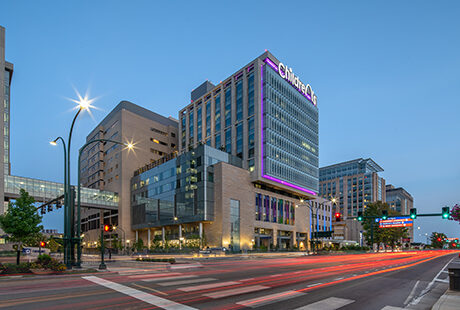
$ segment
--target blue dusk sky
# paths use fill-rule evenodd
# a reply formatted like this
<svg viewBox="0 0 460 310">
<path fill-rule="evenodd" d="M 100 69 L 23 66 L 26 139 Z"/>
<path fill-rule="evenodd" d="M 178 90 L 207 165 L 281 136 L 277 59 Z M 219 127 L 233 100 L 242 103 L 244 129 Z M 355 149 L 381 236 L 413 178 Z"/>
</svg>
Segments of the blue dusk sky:
<svg viewBox="0 0 460 310">
<path fill-rule="evenodd" d="M 76 183 L 76 151 L 84 142 L 86 135 L 122 100 L 127 100 L 166 116 L 177 116 L 178 110 L 190 102 L 190 91 L 207 79 L 217 84 L 268 49 L 279 59 L 290 66 L 304 83 L 309 83 L 317 95 L 320 114 L 320 167 L 357 158 L 372 158 L 385 169 L 382 175 L 388 184 L 403 187 L 413 195 L 419 213 L 440 212 L 442 206 L 460 203 L 460 105 L 458 93 L 460 89 L 460 1 L 454 1 L 194 1 L 0 1 L 0 25 L 6 28 L 6 58 L 15 65 L 11 91 L 11 152 L 12 174 L 55 181 L 63 180 L 62 148 L 52 148 L 48 142 L 59 135 L 66 136 L 74 113 L 74 103 L 65 98 L 76 98 L 74 89 L 98 98 L 92 118 L 87 114 L 80 117 L 74 130 L 72 183 Z M 425 233 L 440 231 L 451 237 L 460 237 L 460 224 L 436 217 L 416 220 L 416 240 L 425 241 Z M 54 212 L 44 217 L 45 227 L 62 230 L 62 213 Z"/>
</svg>

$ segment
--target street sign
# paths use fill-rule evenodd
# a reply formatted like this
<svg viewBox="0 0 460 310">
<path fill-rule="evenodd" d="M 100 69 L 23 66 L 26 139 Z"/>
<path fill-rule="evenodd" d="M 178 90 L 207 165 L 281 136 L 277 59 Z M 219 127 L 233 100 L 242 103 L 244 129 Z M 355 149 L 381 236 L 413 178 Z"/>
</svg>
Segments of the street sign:
<svg viewBox="0 0 460 310">
<path fill-rule="evenodd" d="M 380 219 L 379 224 L 379 228 L 388 228 L 405 227 L 409 227 L 413 226 L 413 219 L 409 217 L 394 217 L 384 220 Z"/>
</svg>

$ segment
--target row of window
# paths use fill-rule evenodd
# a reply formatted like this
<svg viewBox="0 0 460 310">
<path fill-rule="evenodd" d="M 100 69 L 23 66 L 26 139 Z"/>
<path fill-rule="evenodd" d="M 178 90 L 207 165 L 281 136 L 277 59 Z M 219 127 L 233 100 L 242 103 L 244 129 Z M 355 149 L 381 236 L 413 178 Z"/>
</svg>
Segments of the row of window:
<svg viewBox="0 0 460 310">
<path fill-rule="evenodd" d="M 264 195 L 257 193 L 255 196 L 255 220 L 274 223 L 290 225 L 295 225 L 295 205 L 290 201 Z"/>
</svg>

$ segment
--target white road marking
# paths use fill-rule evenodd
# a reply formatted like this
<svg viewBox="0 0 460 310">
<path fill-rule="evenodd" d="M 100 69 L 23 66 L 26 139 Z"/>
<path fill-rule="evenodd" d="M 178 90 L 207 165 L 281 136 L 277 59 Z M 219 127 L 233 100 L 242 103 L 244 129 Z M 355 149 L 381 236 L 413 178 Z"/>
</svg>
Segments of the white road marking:
<svg viewBox="0 0 460 310">
<path fill-rule="evenodd" d="M 404 302 L 404 305 L 407 305 L 412 299 L 415 293 L 417 287 L 420 282 L 421 281 L 417 281 L 414 286 L 409 295 Z"/>
<path fill-rule="evenodd" d="M 437 282 L 448 283 L 449 283 L 449 280 L 445 279 L 436 279 Z"/>
<path fill-rule="evenodd" d="M 154 274 L 140 274 L 128 276 L 128 278 L 140 278 L 157 277 L 162 277 L 175 276 L 183 274 L 181 273 L 158 273 Z"/>
<path fill-rule="evenodd" d="M 282 292 L 255 298 L 243 301 L 237 302 L 236 304 L 242 305 L 242 306 L 254 308 L 281 301 L 286 300 L 297 297 L 306 294 L 301 292 L 290 290 L 288 291 Z"/>
<path fill-rule="evenodd" d="M 257 278 L 246 278 L 248 279 L 244 279 L 238 280 L 242 282 L 246 281 L 250 281 L 255 279 Z"/>
<path fill-rule="evenodd" d="M 270 287 L 259 285 L 253 285 L 255 286 L 250 286 L 240 287 L 232 289 L 215 292 L 204 294 L 202 295 L 208 297 L 209 297 L 214 299 L 226 297 L 230 296 L 243 294 L 251 292 L 260 291 L 260 290 L 269 289 Z"/>
<path fill-rule="evenodd" d="M 163 286 L 167 286 L 182 285 L 194 283 L 207 282 L 217 280 L 214 278 L 196 278 L 198 279 L 193 279 L 187 280 L 177 281 L 162 283 L 158 283 L 158 285 Z"/>
<path fill-rule="evenodd" d="M 194 275 L 184 275 L 186 276 L 181 276 L 163 277 L 152 278 L 146 279 L 142 279 L 142 281 L 147 282 L 155 282 L 166 281 L 184 279 L 195 278 L 198 276 Z"/>
<path fill-rule="evenodd" d="M 420 294 L 419 296 L 412 301 L 409 305 L 415 305 L 419 303 L 426 293 L 430 290 L 432 286 L 435 282 L 444 269 L 448 266 L 455 257 L 454 257 L 445 265 L 444 265 L 438 273 L 433 279 L 427 286 Z"/>
<path fill-rule="evenodd" d="M 307 287 L 311 287 L 323 284 L 321 283 L 317 283 L 313 284 L 307 285 Z"/>
<path fill-rule="evenodd" d="M 92 282 L 124 294 L 145 302 L 152 305 L 168 310 L 194 310 L 197 308 L 190 307 L 186 305 L 181 304 L 150 294 L 144 292 L 133 288 L 110 281 L 94 276 L 86 276 L 82 278 Z"/>
<path fill-rule="evenodd" d="M 339 298 L 334 297 L 330 297 L 314 303 L 297 308 L 294 310 L 335 310 L 354 302 L 354 300 Z"/>
<path fill-rule="evenodd" d="M 238 284 L 242 284 L 239 282 L 230 281 L 226 282 L 223 282 L 210 284 L 194 286 L 190 286 L 186 287 L 178 288 L 178 290 L 188 292 L 190 292 L 202 290 L 219 287 L 230 286 Z"/>
<path fill-rule="evenodd" d="M 333 280 L 340 280 L 345 278 L 343 277 L 338 277 L 340 278 L 336 278 Z"/>
<path fill-rule="evenodd" d="M 174 269 L 178 269 L 195 268 L 200 268 L 204 266 L 200 264 L 189 264 L 185 265 L 172 265 L 168 268 L 172 270 Z"/>
<path fill-rule="evenodd" d="M 385 306 L 385 307 L 380 310 L 404 310 L 404 308 L 391 306 Z"/>
</svg>

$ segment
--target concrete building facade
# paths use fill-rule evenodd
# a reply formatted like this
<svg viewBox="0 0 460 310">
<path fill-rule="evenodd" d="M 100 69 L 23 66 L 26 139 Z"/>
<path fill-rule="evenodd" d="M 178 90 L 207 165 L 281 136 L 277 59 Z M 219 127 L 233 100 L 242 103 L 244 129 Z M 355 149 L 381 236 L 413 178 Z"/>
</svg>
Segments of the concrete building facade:
<svg viewBox="0 0 460 310">
<path fill-rule="evenodd" d="M 127 101 L 122 101 L 105 117 L 87 137 L 87 142 L 96 139 L 107 139 L 134 144 L 134 150 L 129 150 L 120 145 L 109 143 L 94 143 L 87 148 L 82 155 L 81 164 L 81 184 L 86 187 L 115 192 L 119 194 L 119 206 L 117 211 L 82 210 L 82 231 L 85 235 L 84 241 L 88 243 L 98 240 L 101 226 L 101 217 L 104 217 L 103 223 L 117 226 L 120 231 L 119 240 L 132 240 L 136 237 L 131 229 L 131 212 L 130 185 L 133 172 L 147 163 L 154 162 L 177 152 L 177 120 L 165 117 Z"/>
<path fill-rule="evenodd" d="M 13 64 L 6 61 L 5 58 L 5 28 L 0 26 L 0 87 L 0 155 L 1 170 L 0 175 L 0 198 L 3 203 L 0 206 L 0 214 L 4 213 L 7 207 L 8 203 L 5 199 L 4 192 L 4 180 L 6 175 L 10 175 L 11 171 L 10 152 L 10 90 L 13 73 Z"/>
<path fill-rule="evenodd" d="M 316 199 L 318 190 L 318 118 L 317 97 L 310 86 L 303 84 L 293 71 L 267 51 L 240 69 L 217 85 L 207 81 L 192 92 L 191 103 L 179 112 L 179 152 L 184 152 L 203 143 L 238 157 L 242 160 L 242 167 L 250 171 L 252 182 L 261 183 L 272 187 L 296 192 L 308 199 Z"/>
<path fill-rule="evenodd" d="M 410 193 L 407 192 L 404 188 L 400 187 L 397 188 L 390 184 L 386 186 L 386 201 L 390 208 L 398 212 L 399 212 L 403 215 L 409 215 L 411 210 L 414 206 L 414 200 Z"/>
<path fill-rule="evenodd" d="M 332 206 L 328 200 L 320 198 L 307 201 L 295 193 L 275 189 L 251 181 L 251 171 L 242 168 L 242 159 L 206 145 L 201 145 L 170 160 L 140 173 L 136 173 L 131 182 L 133 217 L 133 230 L 137 231 L 137 236 L 143 240 L 144 245 L 151 245 L 154 240 L 176 244 L 180 242 L 186 243 L 195 240 L 211 247 L 225 247 L 235 251 L 259 248 L 271 249 L 278 248 L 282 249 L 296 247 L 308 249 L 312 231 L 331 231 Z"/>
<path fill-rule="evenodd" d="M 360 158 L 353 160 L 344 162 L 324 167 L 319 168 L 320 182 L 319 191 L 321 196 L 330 200 L 335 201 L 333 211 L 341 214 L 341 222 L 333 221 L 334 239 L 341 240 L 348 240 L 362 243 L 362 233 L 363 229 L 361 224 L 352 218 L 357 216 L 359 211 L 364 211 L 367 204 L 378 201 L 385 202 L 386 198 L 385 183 L 385 179 L 379 176 L 378 173 L 384 170 L 370 158 L 366 159 Z"/>
</svg>

